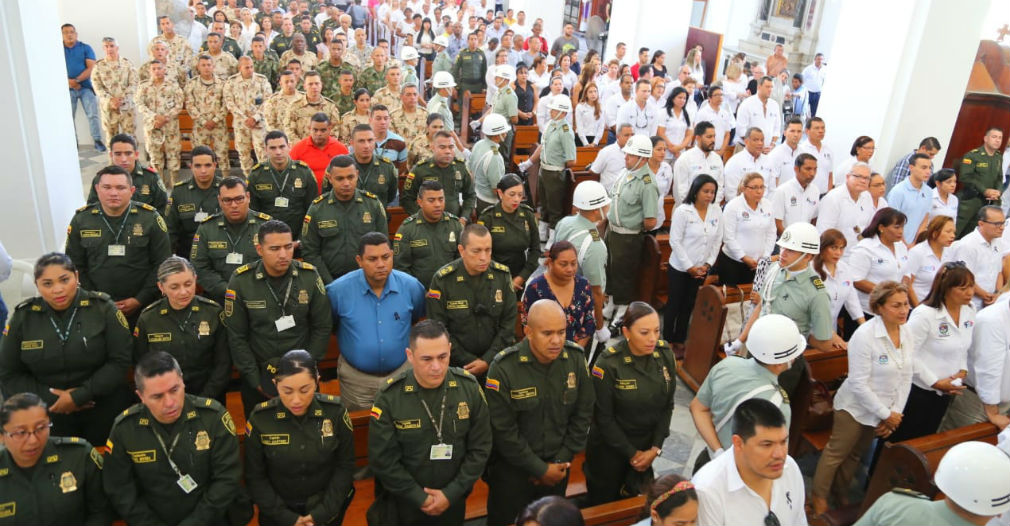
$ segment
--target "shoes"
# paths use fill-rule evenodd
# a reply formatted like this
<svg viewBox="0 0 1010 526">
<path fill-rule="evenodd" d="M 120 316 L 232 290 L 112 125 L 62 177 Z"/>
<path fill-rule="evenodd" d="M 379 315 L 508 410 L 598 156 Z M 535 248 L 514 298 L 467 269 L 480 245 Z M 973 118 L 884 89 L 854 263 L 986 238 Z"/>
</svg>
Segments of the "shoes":
<svg viewBox="0 0 1010 526">
<path fill-rule="evenodd" d="M 99 140 L 94 142 L 94 147 L 98 152 L 106 152 L 107 150 L 106 146 L 104 145 L 102 141 Z"/>
</svg>

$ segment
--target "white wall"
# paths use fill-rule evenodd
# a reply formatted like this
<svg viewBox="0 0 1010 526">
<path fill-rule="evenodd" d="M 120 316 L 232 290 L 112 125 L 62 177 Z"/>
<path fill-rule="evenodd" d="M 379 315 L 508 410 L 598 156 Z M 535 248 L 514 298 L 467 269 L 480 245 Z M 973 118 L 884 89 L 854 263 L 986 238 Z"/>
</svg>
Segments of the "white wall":
<svg viewBox="0 0 1010 526">
<path fill-rule="evenodd" d="M 605 57 L 613 56 L 618 42 L 625 42 L 628 46 L 626 61 L 633 64 L 637 57 L 637 52 L 640 47 L 647 47 L 651 50 L 662 49 L 667 53 L 666 67 L 671 70 L 679 66 L 684 54 L 692 7 L 692 0 L 664 0 L 660 2 L 646 2 L 638 0 L 615 0 L 611 12 L 611 21 Z"/>
</svg>

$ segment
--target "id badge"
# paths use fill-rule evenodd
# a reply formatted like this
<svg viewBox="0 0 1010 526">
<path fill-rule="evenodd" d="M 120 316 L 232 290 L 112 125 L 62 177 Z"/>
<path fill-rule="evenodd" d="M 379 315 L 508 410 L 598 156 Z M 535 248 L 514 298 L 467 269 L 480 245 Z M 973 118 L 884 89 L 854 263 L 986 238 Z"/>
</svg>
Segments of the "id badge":
<svg viewBox="0 0 1010 526">
<path fill-rule="evenodd" d="M 280 196 L 276 197 L 273 206 L 280 208 L 287 208 L 289 205 L 289 199 L 285 197 Z"/>
<path fill-rule="evenodd" d="M 197 223 L 201 223 L 206 220 L 209 216 L 208 212 L 206 212 L 202 211 L 198 212 L 194 215 L 194 221 Z"/>
<path fill-rule="evenodd" d="M 275 321 L 275 325 L 278 332 L 282 332 L 295 326 L 296 324 L 293 315 L 287 315 L 279 318 Z"/>
<path fill-rule="evenodd" d="M 190 493 L 198 487 L 198 485 L 189 474 L 181 476 L 177 481 L 177 485 L 187 494 Z"/>
<path fill-rule="evenodd" d="M 226 264 L 235 265 L 241 265 L 243 262 L 243 254 L 241 253 L 233 252 L 226 255 Z"/>
<path fill-rule="evenodd" d="M 126 255 L 126 246 L 121 244 L 113 244 L 108 246 L 108 256 L 115 257 L 120 257 Z"/>
<path fill-rule="evenodd" d="M 449 444 L 437 444 L 431 446 L 430 455 L 430 460 L 452 460 L 453 445 Z"/>
</svg>

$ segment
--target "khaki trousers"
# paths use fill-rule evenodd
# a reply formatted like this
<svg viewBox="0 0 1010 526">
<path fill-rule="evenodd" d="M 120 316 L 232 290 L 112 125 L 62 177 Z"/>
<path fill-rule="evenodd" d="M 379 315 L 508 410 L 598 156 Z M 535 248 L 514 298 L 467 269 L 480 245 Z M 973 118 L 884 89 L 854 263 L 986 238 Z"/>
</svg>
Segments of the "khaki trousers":
<svg viewBox="0 0 1010 526">
<path fill-rule="evenodd" d="M 338 378 L 340 382 L 340 396 L 343 406 L 350 412 L 369 409 L 371 408 L 378 390 L 387 383 L 387 378 L 396 376 L 411 367 L 406 360 L 400 367 L 384 376 L 374 375 L 357 370 L 341 355 L 338 362 Z"/>
<path fill-rule="evenodd" d="M 982 422 L 988 421 L 982 402 L 975 391 L 968 389 L 963 391 L 961 395 L 955 396 L 951 402 L 937 432 L 941 432 Z M 1002 403 L 998 405 L 999 414 L 1007 414 L 1010 409 L 1010 403 Z"/>
<path fill-rule="evenodd" d="M 827 498 L 832 495 L 839 496 L 844 500 L 862 457 L 868 448 L 874 436 L 874 428 L 859 423 L 847 411 L 835 410 L 834 415 L 832 433 L 818 463 L 813 480 L 813 496 Z"/>
</svg>

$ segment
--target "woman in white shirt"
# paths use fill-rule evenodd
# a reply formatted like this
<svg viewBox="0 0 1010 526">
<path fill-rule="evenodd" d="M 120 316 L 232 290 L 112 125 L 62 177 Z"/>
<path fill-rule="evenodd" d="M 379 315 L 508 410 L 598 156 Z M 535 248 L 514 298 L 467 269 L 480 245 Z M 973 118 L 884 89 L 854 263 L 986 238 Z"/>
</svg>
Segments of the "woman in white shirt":
<svg viewBox="0 0 1010 526">
<path fill-rule="evenodd" d="M 739 194 L 727 203 L 723 212 L 723 247 L 717 263 L 720 282 L 726 285 L 736 285 L 753 282 L 758 261 L 772 255 L 776 238 L 776 229 L 770 202 L 764 198 L 765 188 L 764 179 L 760 174 L 752 172 L 745 175 L 739 184 Z"/>
<path fill-rule="evenodd" d="M 674 160 L 686 149 L 690 147 L 693 137 L 693 131 L 691 127 L 691 119 L 685 108 L 688 97 L 688 91 L 681 87 L 676 87 L 672 92 L 666 104 L 664 113 L 660 117 L 660 124 L 656 133 L 666 141 L 669 160 Z"/>
<path fill-rule="evenodd" d="M 848 261 L 864 314 L 870 314 L 869 303 L 869 295 L 877 283 L 885 281 L 901 281 L 901 270 L 908 258 L 907 248 L 902 239 L 904 225 L 907 220 L 905 214 L 892 208 L 885 208 L 878 212 L 861 234 L 863 239 L 858 243 Z"/>
<path fill-rule="evenodd" d="M 699 83 L 704 84 L 705 80 L 704 65 L 701 51 L 696 47 L 688 52 L 685 58 L 685 64 L 691 69 L 690 76 L 696 79 Z"/>
<path fill-rule="evenodd" d="M 261 27 L 260 31 L 264 34 L 264 40 L 268 48 L 275 37 L 280 34 L 272 28 L 272 19 L 269 17 L 264 17 L 261 22 Z"/>
<path fill-rule="evenodd" d="M 978 311 L 975 321 L 973 340 L 968 352 L 966 384 L 972 387 L 953 399 L 940 426 L 939 432 L 987 421 L 1004 430 L 1010 423 L 1007 415 L 1010 410 L 1010 318 L 1010 296 L 1004 295 L 991 305 Z"/>
<path fill-rule="evenodd" d="M 658 232 L 663 226 L 666 219 L 665 214 L 665 197 L 670 195 L 673 181 L 673 175 L 672 166 L 664 161 L 666 153 L 666 144 L 663 138 L 658 136 L 652 136 L 651 140 L 653 147 L 653 154 L 649 161 L 649 165 L 650 169 L 653 174 L 653 180 L 656 184 L 659 190 L 659 197 L 657 210 L 656 227 L 652 232 Z"/>
<path fill-rule="evenodd" d="M 664 97 L 666 90 L 666 79 L 659 77 L 653 77 L 650 81 L 650 95 L 647 100 L 647 104 L 651 104 L 659 108 L 664 108 L 667 99 Z"/>
<path fill-rule="evenodd" d="M 833 172 L 835 175 L 834 187 L 844 184 L 846 176 L 854 165 L 858 162 L 866 163 L 868 166 L 875 151 L 875 143 L 873 139 L 867 136 L 860 136 L 854 142 L 850 150 L 850 157 L 844 160 L 836 166 Z"/>
<path fill-rule="evenodd" d="M 578 80 L 577 74 L 571 70 L 571 57 L 568 55 L 562 55 L 559 62 L 559 66 L 564 86 L 565 89 L 571 92 Z"/>
<path fill-rule="evenodd" d="M 535 86 L 537 94 L 538 93 L 549 85 L 551 79 L 551 76 L 548 70 L 545 58 L 543 56 L 539 56 L 533 60 L 532 68 L 529 71 L 529 81 Z"/>
<path fill-rule="evenodd" d="M 945 253 L 954 241 L 955 235 L 954 219 L 946 216 L 939 216 L 933 218 L 927 227 L 916 239 L 916 244 L 909 250 L 908 261 L 903 270 L 904 275 L 903 281 L 910 289 L 910 303 L 914 308 L 927 296 L 933 284 L 935 276 L 941 265 L 946 260 Z"/>
<path fill-rule="evenodd" d="M 549 92 L 545 95 L 540 96 L 537 105 L 536 113 L 537 115 L 537 124 L 542 134 L 551 121 L 548 108 L 554 97 L 568 97 L 564 90 L 563 79 L 559 76 L 555 76 L 550 80 Z M 573 117 L 572 112 L 568 112 L 565 118 L 570 128 L 572 127 Z"/>
<path fill-rule="evenodd" d="M 577 146 L 600 146 L 605 138 L 605 117 L 599 97 L 599 89 L 595 83 L 590 83 L 583 89 L 580 102 L 575 109 L 575 125 Z"/>
<path fill-rule="evenodd" d="M 742 68 L 736 64 L 730 64 L 727 68 L 725 76 L 722 85 L 723 89 L 724 101 L 730 114 L 735 115 L 740 102 L 747 97 L 746 91 L 748 80 L 742 73 Z"/>
<path fill-rule="evenodd" d="M 858 326 L 862 325 L 865 321 L 857 292 L 854 286 L 850 270 L 845 262 L 841 260 L 847 245 L 847 241 L 842 232 L 836 229 L 827 229 L 820 235 L 820 253 L 814 257 L 812 264 L 814 269 L 821 277 L 829 296 L 831 309 L 831 320 L 837 320 L 844 306 L 847 315 L 844 319 L 844 331 L 842 335 L 835 334 L 833 339 L 835 343 L 848 341 Z"/>
<path fill-rule="evenodd" d="M 930 178 L 928 182 L 929 186 L 933 188 L 933 199 L 931 209 L 929 213 L 929 217 L 948 216 L 955 220 L 955 230 L 956 228 L 956 220 L 959 203 L 958 197 L 954 194 L 957 184 L 957 173 L 952 169 L 943 169 L 934 173 Z"/>
<path fill-rule="evenodd" d="M 872 172 L 868 188 L 872 200 L 873 208 L 869 213 L 869 219 L 880 210 L 889 206 L 884 196 L 886 192 L 886 183 L 883 176 L 878 172 Z"/>
<path fill-rule="evenodd" d="M 717 205 L 713 205 L 718 187 L 716 180 L 707 174 L 700 174 L 693 180 L 683 204 L 675 208 L 671 222 L 669 243 L 671 247 L 668 272 L 668 298 L 676 298 L 676 301 L 668 301 L 664 315 L 664 338 L 672 344 L 682 346 L 686 338 L 688 325 L 698 289 L 709 273 L 716 260 L 721 244 L 723 229 L 721 218 L 721 211 Z"/>
<path fill-rule="evenodd" d="M 835 395 L 832 433 L 815 470 L 811 502 L 815 514 L 821 514 L 829 510 L 828 498 L 834 494 L 838 499 L 839 508 L 846 505 L 849 484 L 874 436 L 889 437 L 903 421 L 903 414 L 911 386 L 913 367 L 913 338 L 905 321 L 909 311 L 907 288 L 893 281 L 879 283 L 871 294 L 870 306 L 876 316 L 856 330 L 848 345 L 848 376 Z"/>
<path fill-rule="evenodd" d="M 248 8 L 242 8 L 240 11 L 240 22 L 242 26 L 241 33 L 241 39 L 240 43 L 243 49 L 244 50 L 248 50 L 251 44 L 251 40 L 260 29 L 258 24 L 254 21 L 252 11 Z"/>
</svg>

